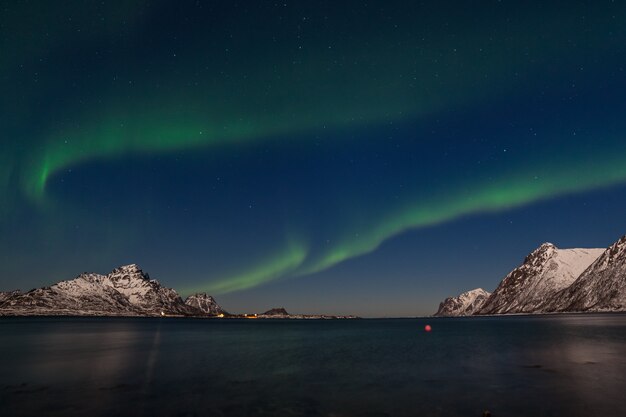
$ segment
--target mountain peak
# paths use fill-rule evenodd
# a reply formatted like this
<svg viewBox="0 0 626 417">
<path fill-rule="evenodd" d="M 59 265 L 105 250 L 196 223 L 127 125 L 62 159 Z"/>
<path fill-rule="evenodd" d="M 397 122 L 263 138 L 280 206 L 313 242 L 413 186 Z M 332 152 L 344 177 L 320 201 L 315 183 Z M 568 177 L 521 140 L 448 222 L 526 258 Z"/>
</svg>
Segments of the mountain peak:
<svg viewBox="0 0 626 417">
<path fill-rule="evenodd" d="M 545 242 L 535 249 L 529 254 L 525 257 L 523 265 L 538 267 L 546 263 L 559 249 L 553 244 L 548 242 Z"/>
<path fill-rule="evenodd" d="M 475 288 L 477 289 L 470 290 L 463 294 L 489 294 L 487 291 L 482 288 Z"/>
<path fill-rule="evenodd" d="M 107 275 L 110 280 L 115 281 L 137 280 L 149 282 L 151 281 L 149 274 L 145 273 L 137 264 L 128 264 L 116 268 Z M 154 284 L 158 284 L 158 282 L 154 280 Z"/>
<path fill-rule="evenodd" d="M 548 299 L 559 291 L 571 285 L 582 272 L 597 259 L 603 251 L 602 249 L 559 249 L 551 243 L 544 243 L 527 256 L 522 264 L 510 272 L 501 282 L 494 292 L 481 309 L 480 314 L 502 314 L 535 312 L 542 308 Z"/>
<path fill-rule="evenodd" d="M 626 235 L 624 235 L 617 241 L 606 250 L 614 256 L 623 252 L 626 251 Z"/>
<path fill-rule="evenodd" d="M 186 298 L 184 302 L 186 305 L 199 310 L 204 314 L 215 315 L 224 314 L 225 312 L 212 296 L 208 295 L 205 292 L 193 294 Z"/>
<path fill-rule="evenodd" d="M 552 243 L 548 242 L 543 242 L 538 248 L 539 250 L 558 249 L 558 247 Z"/>
<path fill-rule="evenodd" d="M 206 298 L 212 299 L 213 297 L 209 295 L 208 296 L 206 292 L 200 292 L 192 294 L 187 298 L 197 298 L 208 299 Z"/>
<path fill-rule="evenodd" d="M 558 250 L 557 246 L 549 242 L 545 242 L 541 244 L 541 245 L 531 252 L 530 256 L 542 254 L 547 253 L 552 253 L 556 250 Z"/>
</svg>

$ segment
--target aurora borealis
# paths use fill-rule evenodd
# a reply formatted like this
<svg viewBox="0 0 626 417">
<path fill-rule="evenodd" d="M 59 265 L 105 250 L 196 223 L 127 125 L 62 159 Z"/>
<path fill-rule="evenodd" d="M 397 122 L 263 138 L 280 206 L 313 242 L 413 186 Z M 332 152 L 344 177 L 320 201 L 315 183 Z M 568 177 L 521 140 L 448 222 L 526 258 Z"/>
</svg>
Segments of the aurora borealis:
<svg viewBox="0 0 626 417">
<path fill-rule="evenodd" d="M 469 7 L 462 2 L 195 2 L 14 2 L 1 6 L 2 148 L 0 155 L 0 250 L 0 289 L 29 288 L 69 278 L 84 270 L 105 272 L 122 263 L 137 263 L 165 284 L 187 292 L 208 290 L 233 310 L 281 305 L 305 312 L 407 315 L 430 312 L 438 299 L 478 283 L 490 288 L 526 253 L 547 239 L 561 246 L 605 246 L 626 232 L 623 208 L 626 201 L 626 4 L 614 2 L 480 2 Z M 389 302 L 372 307 L 382 293 Z"/>
</svg>

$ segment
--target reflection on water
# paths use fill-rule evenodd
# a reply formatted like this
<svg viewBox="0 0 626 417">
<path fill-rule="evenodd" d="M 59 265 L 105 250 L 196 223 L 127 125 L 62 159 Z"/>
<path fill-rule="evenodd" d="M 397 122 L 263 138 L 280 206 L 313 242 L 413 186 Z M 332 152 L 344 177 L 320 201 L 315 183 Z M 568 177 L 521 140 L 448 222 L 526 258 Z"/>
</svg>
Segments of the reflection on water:
<svg viewBox="0 0 626 417">
<path fill-rule="evenodd" d="M 534 317 L 431 319 L 432 333 L 423 332 L 424 320 L 294 321 L 245 321 L 177 319 L 0 319 L 0 416 L 94 416 L 134 415 L 145 416 L 480 416 L 486 408 L 496 416 L 563 416 L 626 415 L 626 404 L 622 398 L 626 388 L 626 314 Z"/>
</svg>

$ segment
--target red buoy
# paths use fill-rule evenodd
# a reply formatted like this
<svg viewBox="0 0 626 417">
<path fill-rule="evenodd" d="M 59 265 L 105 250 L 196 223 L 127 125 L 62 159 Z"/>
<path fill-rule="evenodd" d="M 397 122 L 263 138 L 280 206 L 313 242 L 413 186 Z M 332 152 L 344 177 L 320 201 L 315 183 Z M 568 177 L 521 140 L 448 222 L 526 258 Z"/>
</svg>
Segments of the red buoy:
<svg viewBox="0 0 626 417">
<path fill-rule="evenodd" d="M 432 327 L 431 326 L 427 324 L 424 329 L 426 332 L 430 332 L 432 329 Z"/>
</svg>

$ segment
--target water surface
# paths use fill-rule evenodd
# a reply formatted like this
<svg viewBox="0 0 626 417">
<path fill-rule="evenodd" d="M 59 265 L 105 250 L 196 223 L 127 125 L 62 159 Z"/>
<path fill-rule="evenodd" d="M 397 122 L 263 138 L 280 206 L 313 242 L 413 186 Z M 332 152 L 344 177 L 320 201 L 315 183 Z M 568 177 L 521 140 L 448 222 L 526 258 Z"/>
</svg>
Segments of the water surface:
<svg viewBox="0 0 626 417">
<path fill-rule="evenodd" d="M 626 416 L 626 314 L 562 316 L 435 319 L 399 319 L 328 321 L 81 318 L 0 318 L 0 416 L 310 416 L 479 416 L 488 408 L 494 416 Z M 427 322 L 434 328 L 429 334 L 422 329 Z"/>
</svg>

